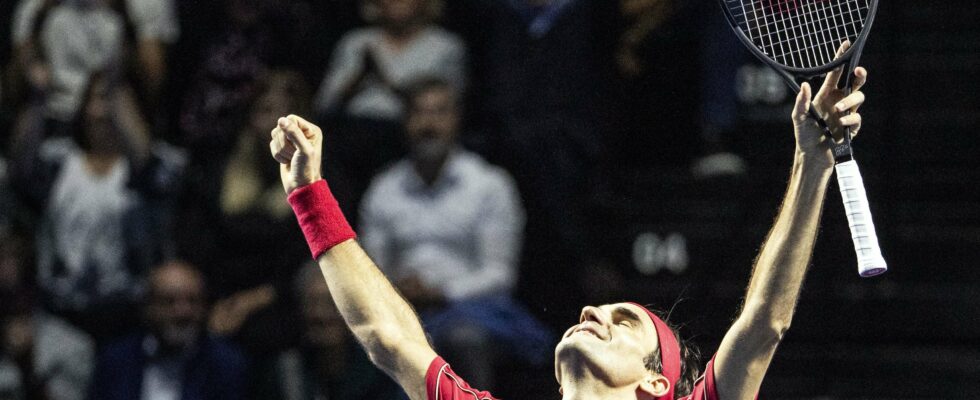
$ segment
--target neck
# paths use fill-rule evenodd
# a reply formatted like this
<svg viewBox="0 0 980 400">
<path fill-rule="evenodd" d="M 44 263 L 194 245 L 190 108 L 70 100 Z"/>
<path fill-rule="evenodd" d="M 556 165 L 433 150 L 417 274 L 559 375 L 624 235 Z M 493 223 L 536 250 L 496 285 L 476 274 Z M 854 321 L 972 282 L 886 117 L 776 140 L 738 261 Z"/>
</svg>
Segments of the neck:
<svg viewBox="0 0 980 400">
<path fill-rule="evenodd" d="M 87 165 L 89 172 L 97 176 L 104 176 L 110 172 L 120 156 L 118 153 L 106 151 L 91 151 L 85 154 L 85 164 Z"/>
<path fill-rule="evenodd" d="M 585 382 L 577 382 L 573 384 L 562 385 L 562 400 L 594 400 L 598 399 L 609 400 L 638 400 L 637 391 L 631 387 L 611 388 L 598 382 L 587 383 Z"/>
<path fill-rule="evenodd" d="M 601 377 L 595 375 L 587 367 L 575 370 L 565 370 L 562 376 L 561 389 L 562 387 L 562 400 L 594 400 L 598 399 L 609 400 L 638 400 L 636 385 L 627 385 L 616 387 L 611 386 L 608 382 Z"/>
<path fill-rule="evenodd" d="M 437 159 L 429 160 L 420 160 L 416 159 L 413 164 L 416 172 L 427 186 L 433 186 L 442 174 L 449 156 L 447 152 L 447 154 Z"/>
<path fill-rule="evenodd" d="M 384 26 L 383 30 L 387 42 L 397 48 L 400 47 L 412 39 L 417 33 L 421 31 L 422 26 L 419 23 L 412 22 L 401 24 L 391 24 Z"/>
</svg>

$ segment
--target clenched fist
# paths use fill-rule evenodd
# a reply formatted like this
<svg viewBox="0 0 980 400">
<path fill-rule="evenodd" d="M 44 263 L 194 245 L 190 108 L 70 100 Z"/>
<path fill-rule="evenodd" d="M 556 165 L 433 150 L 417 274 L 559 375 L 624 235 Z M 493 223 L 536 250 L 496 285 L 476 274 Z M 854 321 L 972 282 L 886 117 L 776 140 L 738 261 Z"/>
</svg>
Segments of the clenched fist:
<svg viewBox="0 0 980 400">
<path fill-rule="evenodd" d="M 300 117 L 295 115 L 289 115 L 278 119 L 276 128 L 271 131 L 270 151 L 274 159 L 280 163 L 280 170 L 282 183 L 287 195 L 297 188 L 308 185 L 321 179 L 321 161 L 323 136 L 320 128 Z"/>
</svg>

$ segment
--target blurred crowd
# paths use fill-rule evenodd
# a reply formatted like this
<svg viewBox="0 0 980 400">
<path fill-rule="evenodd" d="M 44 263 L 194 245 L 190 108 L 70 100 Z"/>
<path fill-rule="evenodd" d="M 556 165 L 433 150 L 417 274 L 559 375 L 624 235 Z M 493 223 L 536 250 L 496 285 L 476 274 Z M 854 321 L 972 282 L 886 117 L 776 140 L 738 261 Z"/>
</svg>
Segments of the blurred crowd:
<svg viewBox="0 0 980 400">
<path fill-rule="evenodd" d="M 555 333 L 547 316 L 537 315 L 524 300 L 540 289 L 550 301 L 615 296 L 581 287 L 605 261 L 588 246 L 595 238 L 592 198 L 609 172 L 625 165 L 669 167 L 697 165 L 702 174 L 737 174 L 743 166 L 726 151 L 734 116 L 732 53 L 717 25 L 694 17 L 703 6 L 668 0 L 10 0 L 0 6 L 0 226 L 0 399 L 397 399 L 404 396 L 366 357 L 347 331 L 308 252 L 281 187 L 276 164 L 268 154 L 268 135 L 277 117 L 293 113 L 311 118 L 325 129 L 324 174 L 369 253 L 420 314 L 438 351 L 476 386 L 493 387 L 508 365 L 548 368 Z"/>
</svg>

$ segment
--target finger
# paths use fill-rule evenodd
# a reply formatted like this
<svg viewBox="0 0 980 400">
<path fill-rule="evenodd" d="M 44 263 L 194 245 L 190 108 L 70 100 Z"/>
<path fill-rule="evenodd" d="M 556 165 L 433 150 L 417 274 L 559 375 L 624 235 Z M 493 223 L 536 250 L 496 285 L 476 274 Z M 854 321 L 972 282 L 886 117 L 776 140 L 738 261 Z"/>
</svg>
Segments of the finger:
<svg viewBox="0 0 980 400">
<path fill-rule="evenodd" d="M 270 148 L 273 158 L 278 162 L 282 164 L 289 164 L 291 161 L 291 155 L 287 156 L 281 151 L 282 147 L 276 145 L 274 141 L 270 143 Z"/>
<path fill-rule="evenodd" d="M 821 90 L 830 90 L 836 88 L 839 82 L 842 75 L 843 70 L 844 66 L 841 66 L 828 73 L 822 86 Z M 843 55 L 847 50 L 850 46 L 850 42 L 845 40 L 837 50 L 835 57 L 836 59 Z"/>
<path fill-rule="evenodd" d="M 285 160 L 285 162 L 289 162 L 297 148 L 293 144 L 286 139 L 282 130 L 277 127 L 277 128 L 271 131 L 272 140 L 270 143 L 270 150 L 272 151 L 273 157 L 280 161 Z"/>
<path fill-rule="evenodd" d="M 285 135 L 282 129 L 278 128 L 273 129 L 271 133 L 272 139 L 276 146 L 276 153 L 288 154 L 288 156 L 290 159 L 292 154 L 295 150 L 295 148 L 285 137 Z"/>
<path fill-rule="evenodd" d="M 313 147 L 309 140 L 298 124 L 295 119 L 287 118 L 280 118 L 278 122 L 280 130 L 281 128 L 285 134 L 286 139 L 294 145 L 304 153 L 309 154 L 313 154 Z"/>
<path fill-rule="evenodd" d="M 841 117 L 839 120 L 841 125 L 847 127 L 851 127 L 853 131 L 854 128 L 860 126 L 862 119 L 861 114 L 854 113 Z"/>
<path fill-rule="evenodd" d="M 795 122 L 800 123 L 804 122 L 808 116 L 809 109 L 811 105 L 811 88 L 808 82 L 804 82 L 801 86 L 801 88 L 796 100 L 793 113 L 793 118 Z"/>
<path fill-rule="evenodd" d="M 302 131 L 308 139 L 314 139 L 317 134 L 320 133 L 320 128 L 314 124 L 295 114 L 291 114 L 285 118 L 287 118 L 293 121 Z"/>
<path fill-rule="evenodd" d="M 854 110 L 862 104 L 865 100 L 865 96 L 863 92 L 857 91 L 859 92 L 854 92 L 843 99 L 836 103 L 834 107 L 836 112 L 844 112 L 850 110 Z"/>
<path fill-rule="evenodd" d="M 854 71 L 855 78 L 852 84 L 852 92 L 857 92 L 863 87 L 867 80 L 868 74 L 866 69 L 862 67 L 857 67 Z"/>
</svg>

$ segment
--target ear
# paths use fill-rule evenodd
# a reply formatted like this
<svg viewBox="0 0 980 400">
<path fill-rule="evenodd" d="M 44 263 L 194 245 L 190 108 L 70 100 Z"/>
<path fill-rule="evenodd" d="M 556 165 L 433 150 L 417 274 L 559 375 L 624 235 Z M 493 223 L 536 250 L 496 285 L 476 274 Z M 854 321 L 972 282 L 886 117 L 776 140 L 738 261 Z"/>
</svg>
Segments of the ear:
<svg viewBox="0 0 980 400">
<path fill-rule="evenodd" d="M 658 374 L 649 375 L 641 381 L 637 389 L 638 394 L 638 398 L 647 399 L 654 399 L 666 395 L 670 388 L 670 383 L 668 379 L 662 375 Z"/>
</svg>

